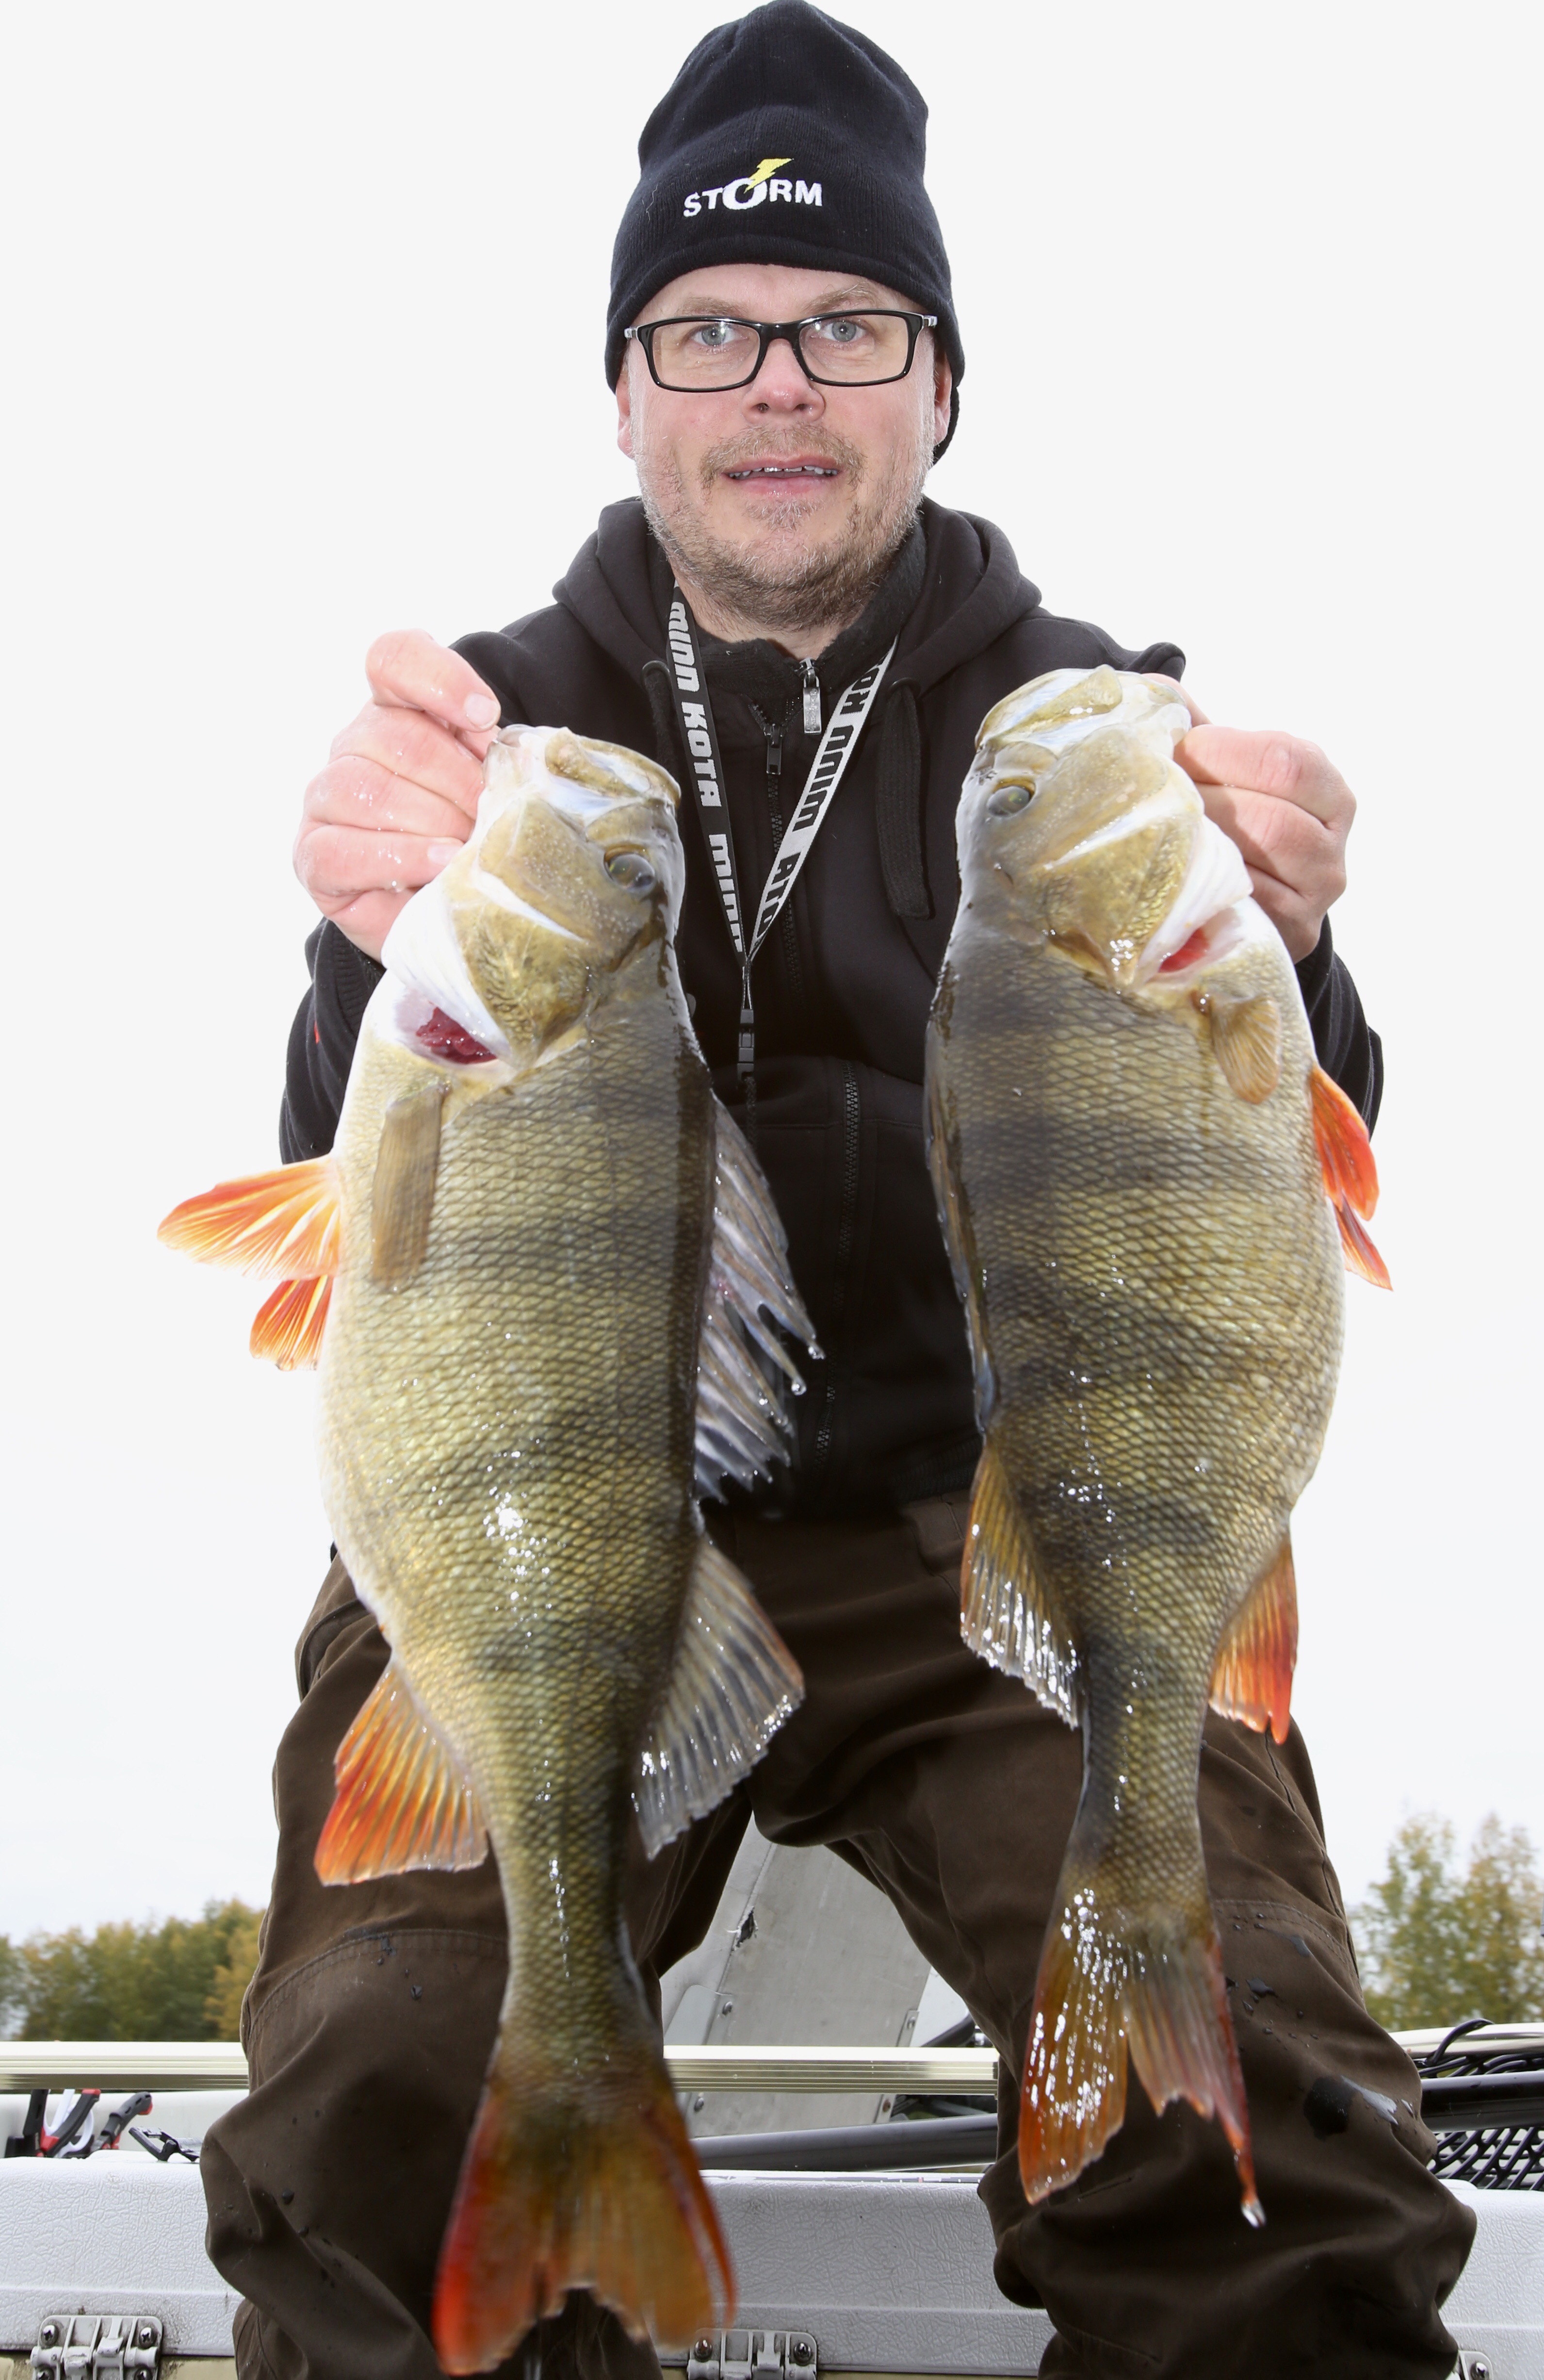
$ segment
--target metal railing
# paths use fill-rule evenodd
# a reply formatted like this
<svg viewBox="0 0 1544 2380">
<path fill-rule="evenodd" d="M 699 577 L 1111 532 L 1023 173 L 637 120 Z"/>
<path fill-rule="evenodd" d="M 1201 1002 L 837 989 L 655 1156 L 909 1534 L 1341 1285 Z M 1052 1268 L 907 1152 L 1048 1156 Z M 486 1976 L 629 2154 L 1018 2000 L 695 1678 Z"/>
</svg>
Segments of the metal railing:
<svg viewBox="0 0 1544 2380">
<path fill-rule="evenodd" d="M 695 2093 L 763 2092 L 968 2094 L 995 2092 L 997 2057 L 990 2048 L 743 2047 L 716 2044 L 701 2047 L 666 2046 L 666 2060 L 676 2090 Z M 0 2093 L 70 2088 L 177 2090 L 245 2089 L 247 2082 L 247 2059 L 238 2042 L 0 2042 Z"/>
</svg>

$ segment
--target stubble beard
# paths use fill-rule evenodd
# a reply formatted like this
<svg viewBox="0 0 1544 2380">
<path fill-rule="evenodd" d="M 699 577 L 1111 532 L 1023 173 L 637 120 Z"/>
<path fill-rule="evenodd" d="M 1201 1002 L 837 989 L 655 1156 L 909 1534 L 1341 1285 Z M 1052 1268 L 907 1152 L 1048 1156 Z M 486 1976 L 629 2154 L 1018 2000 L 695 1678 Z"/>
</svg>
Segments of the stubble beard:
<svg viewBox="0 0 1544 2380">
<path fill-rule="evenodd" d="M 718 476 L 726 469 L 808 451 L 811 440 L 754 432 L 724 442 L 703 455 L 694 491 L 675 453 L 665 447 L 634 452 L 641 495 L 650 528 L 673 566 L 719 616 L 743 636 L 772 631 L 838 631 L 859 617 L 892 565 L 915 519 L 931 458 L 931 440 L 925 443 L 920 434 L 909 446 L 893 448 L 875 478 L 862 450 L 825 429 L 818 448 L 844 469 L 850 502 L 844 521 L 812 542 L 798 536 L 814 505 L 791 484 L 788 499 L 767 509 L 760 534 L 733 543 L 714 536 L 703 518 Z"/>
</svg>

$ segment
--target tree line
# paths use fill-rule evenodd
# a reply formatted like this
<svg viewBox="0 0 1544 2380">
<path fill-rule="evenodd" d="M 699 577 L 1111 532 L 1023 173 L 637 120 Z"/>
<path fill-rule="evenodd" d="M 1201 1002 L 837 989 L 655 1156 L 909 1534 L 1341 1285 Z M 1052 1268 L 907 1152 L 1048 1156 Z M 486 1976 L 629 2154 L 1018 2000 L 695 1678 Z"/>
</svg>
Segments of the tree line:
<svg viewBox="0 0 1544 2380">
<path fill-rule="evenodd" d="M 1544 2020 L 1544 1941 L 1539 1931 L 1544 1895 L 1538 1861 L 1527 1831 L 1487 1817 L 1463 1857 L 1451 1824 L 1429 1814 L 1406 1818 L 1391 1843 L 1387 1870 L 1350 1917 L 1369 2011 L 1390 2030 L 1450 2025 L 1473 2015 L 1510 2022 Z M 0 2034 L 20 2040 L 235 2039 L 242 1998 L 256 1964 L 261 1912 L 232 1900 L 208 1903 L 199 1918 L 103 1925 L 89 1936 L 80 1930 L 34 1935 L 18 1945 L 0 1935 Z"/>
<path fill-rule="evenodd" d="M 233 2040 L 237 2037 L 242 1998 L 257 1961 L 261 1912 L 235 1899 L 206 1904 L 200 1918 L 102 1925 L 90 1936 L 79 1929 L 35 1934 L 18 1944 L 0 1935 L 0 2032 L 16 2040 Z"/>
</svg>

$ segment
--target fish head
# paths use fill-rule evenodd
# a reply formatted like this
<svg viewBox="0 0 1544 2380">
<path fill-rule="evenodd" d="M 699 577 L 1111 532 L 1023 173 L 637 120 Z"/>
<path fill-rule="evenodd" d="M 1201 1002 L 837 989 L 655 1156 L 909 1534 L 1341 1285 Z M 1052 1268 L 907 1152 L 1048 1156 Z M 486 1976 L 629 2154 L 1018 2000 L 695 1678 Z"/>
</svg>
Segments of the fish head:
<svg viewBox="0 0 1544 2380">
<path fill-rule="evenodd" d="M 678 789 L 664 771 L 625 748 L 561 730 L 522 726 L 502 730 L 489 748 L 476 828 L 458 856 L 399 914 L 381 953 L 389 974 L 400 978 L 399 1025 L 412 1029 L 417 1013 L 441 1021 L 415 1028 L 429 1052 L 463 1064 L 489 1062 L 523 1070 L 612 994 L 626 963 L 655 946 L 669 954 L 684 890 L 684 864 L 675 816 Z M 445 1021 L 465 1038 L 452 1048 Z"/>
<path fill-rule="evenodd" d="M 1237 851 L 1207 818 L 1196 785 L 1174 759 L 1174 747 L 1191 723 L 1185 703 L 1170 682 L 1102 666 L 1089 673 L 1066 668 L 1044 674 L 998 703 L 982 724 L 957 819 L 963 901 L 1000 929 L 1055 944 L 1122 991 L 1145 983 L 1206 919 L 1249 893 L 1248 877 Z"/>
</svg>

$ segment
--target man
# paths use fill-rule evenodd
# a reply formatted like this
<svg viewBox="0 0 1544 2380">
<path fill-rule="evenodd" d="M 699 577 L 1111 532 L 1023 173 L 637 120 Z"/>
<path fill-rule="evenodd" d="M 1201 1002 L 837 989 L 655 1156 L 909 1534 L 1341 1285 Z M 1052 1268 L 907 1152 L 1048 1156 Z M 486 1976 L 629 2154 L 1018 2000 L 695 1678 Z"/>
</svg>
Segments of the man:
<svg viewBox="0 0 1544 2380">
<path fill-rule="evenodd" d="M 807 1699 L 742 1792 L 652 1864 L 633 1857 L 627 1915 L 645 1984 L 702 1938 L 750 1812 L 775 1841 L 829 1844 L 890 1895 L 918 1946 L 966 1999 L 1002 2053 L 1001 2156 L 984 2180 L 1004 2291 L 1053 2313 L 1047 2374 L 1441 2374 L 1454 2354 L 1436 2310 L 1461 2267 L 1472 2223 L 1429 2176 L 1414 2070 L 1365 2016 L 1305 1748 L 1210 1720 L 1200 1786 L 1210 1875 L 1229 1967 L 1266 2228 L 1246 2228 L 1224 2136 L 1181 2104 L 1155 2119 L 1136 2084 L 1122 2133 L 1077 2182 L 1031 2212 L 1017 2181 L 1017 2089 L 1041 1940 L 1080 1781 L 1077 1738 L 959 1644 L 956 1581 L 977 1442 L 964 1330 L 935 1218 L 921 1135 L 923 1026 L 957 896 L 953 811 L 979 720 L 1011 687 L 1062 663 L 1182 671 L 1174 645 L 1126 652 L 1096 628 L 1045 613 L 997 529 L 921 502 L 927 468 L 954 433 L 963 358 L 944 248 L 923 183 L 924 106 L 905 75 L 871 42 L 794 0 L 777 0 L 702 42 L 644 131 L 641 178 L 617 241 L 606 363 L 643 501 L 610 507 L 545 611 L 448 651 L 417 633 L 384 637 L 368 658 L 371 698 L 307 794 L 296 866 L 327 920 L 309 942 L 314 983 L 292 1039 L 282 1140 L 292 1160 L 330 1146 L 360 1018 L 392 917 L 465 839 L 495 723 L 548 721 L 655 752 L 686 787 L 709 780 L 732 829 L 733 899 L 753 912 L 834 703 L 896 646 L 837 799 L 753 970 L 754 1132 L 826 1356 L 799 1413 L 797 1463 L 776 1497 L 723 1516 L 723 1536 L 804 1670 Z M 310 1866 L 339 1739 L 387 1659 L 380 1635 L 335 1563 L 296 1656 L 302 1699 L 275 1768 L 281 1845 L 261 1961 L 244 2016 L 255 2088 L 205 2149 L 211 2252 L 248 2299 L 237 2325 L 242 2373 L 431 2375 L 427 2323 L 436 2254 L 493 2030 L 504 1968 L 503 1916 L 493 1867 L 323 1890 Z M 1328 933 L 1354 804 L 1337 771 L 1309 744 L 1207 725 L 1179 748 L 1297 962 L 1320 1056 L 1372 1120 L 1381 1056 Z M 744 1113 L 736 916 L 685 796 L 681 972 L 720 1096 Z M 547 2371 L 651 2373 L 653 2355 L 579 2294 L 537 2342 Z M 1308 2093 L 1326 2074 L 1368 2086 L 1337 2132 L 1305 2119 Z"/>
</svg>

